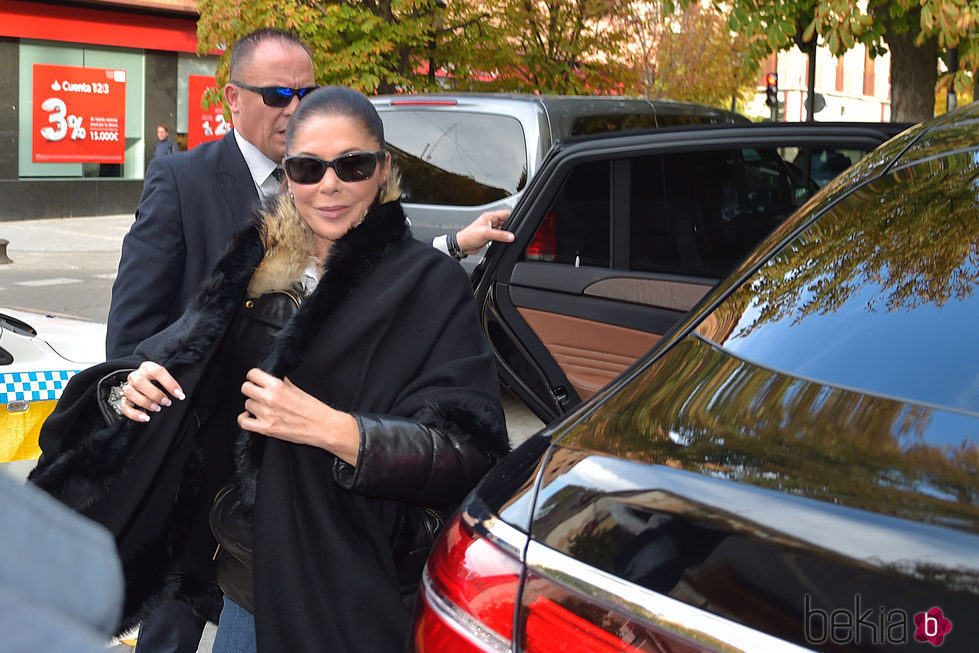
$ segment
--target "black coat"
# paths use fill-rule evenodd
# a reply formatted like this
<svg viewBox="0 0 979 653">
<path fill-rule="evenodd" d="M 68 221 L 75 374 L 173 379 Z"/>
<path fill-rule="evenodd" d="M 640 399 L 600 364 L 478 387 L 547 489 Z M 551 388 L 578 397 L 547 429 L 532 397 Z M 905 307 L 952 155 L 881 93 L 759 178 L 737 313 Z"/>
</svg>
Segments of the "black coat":
<svg viewBox="0 0 979 653">
<path fill-rule="evenodd" d="M 441 504 L 460 501 L 508 446 L 494 361 L 478 325 L 473 297 L 464 272 L 452 259 L 411 238 L 399 203 L 383 204 L 332 247 L 321 282 L 264 353 L 260 367 L 293 383 L 334 407 L 354 414 L 361 426 L 361 446 L 356 469 L 320 449 L 244 433 L 198 432 L 199 416 L 209 408 L 195 403 L 207 385 L 210 361 L 265 250 L 257 231 L 242 233 L 185 315 L 167 330 L 143 343 L 137 353 L 168 368 L 189 397 L 142 424 L 128 421 L 107 427 L 95 400 L 94 384 L 108 372 L 138 365 L 140 357 L 108 362 L 75 375 L 41 432 L 42 456 L 31 480 L 80 511 L 107 525 L 116 535 L 127 576 L 126 627 L 138 620 L 155 600 L 172 594 L 196 604 L 200 612 L 213 619 L 216 608 L 211 557 L 215 547 L 205 522 L 215 489 L 226 481 L 231 468 L 254 504 L 254 548 L 256 617 L 260 651 L 382 651 L 402 648 L 410 616 L 400 597 L 390 546 L 399 501 Z M 237 388 L 241 379 L 225 380 Z"/>
</svg>

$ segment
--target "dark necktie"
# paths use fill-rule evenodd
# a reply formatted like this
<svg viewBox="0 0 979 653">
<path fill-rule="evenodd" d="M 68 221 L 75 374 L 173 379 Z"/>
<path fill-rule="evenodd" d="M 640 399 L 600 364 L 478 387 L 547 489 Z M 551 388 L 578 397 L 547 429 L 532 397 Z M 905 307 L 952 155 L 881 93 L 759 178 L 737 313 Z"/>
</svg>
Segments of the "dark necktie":
<svg viewBox="0 0 979 653">
<path fill-rule="evenodd" d="M 271 174 L 274 179 L 280 184 L 283 180 L 285 175 L 282 167 L 275 167 Z"/>
</svg>

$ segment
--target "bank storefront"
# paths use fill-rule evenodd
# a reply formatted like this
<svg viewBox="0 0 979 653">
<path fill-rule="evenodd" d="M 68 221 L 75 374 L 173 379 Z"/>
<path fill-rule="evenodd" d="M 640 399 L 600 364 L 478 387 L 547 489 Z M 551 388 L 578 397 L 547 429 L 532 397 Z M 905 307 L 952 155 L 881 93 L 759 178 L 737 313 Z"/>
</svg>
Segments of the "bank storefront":
<svg viewBox="0 0 979 653">
<path fill-rule="evenodd" d="M 133 213 L 141 192 L 144 172 L 157 142 L 157 125 L 164 124 L 181 149 L 221 135 L 220 112 L 202 121 L 201 90 L 212 84 L 217 57 L 196 55 L 196 4 L 194 0 L 68 3 L 0 1 L 0 171 L 0 220 L 73 217 Z"/>
</svg>

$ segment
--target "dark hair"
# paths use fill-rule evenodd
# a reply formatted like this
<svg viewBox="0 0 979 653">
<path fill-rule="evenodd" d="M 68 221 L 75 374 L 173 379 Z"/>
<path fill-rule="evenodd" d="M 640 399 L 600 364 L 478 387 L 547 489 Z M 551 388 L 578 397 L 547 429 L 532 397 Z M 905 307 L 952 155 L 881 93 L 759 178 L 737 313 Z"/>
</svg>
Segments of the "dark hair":
<svg viewBox="0 0 979 653">
<path fill-rule="evenodd" d="M 229 79 L 234 80 L 239 69 L 246 66 L 250 61 L 255 50 L 261 43 L 268 41 L 275 41 L 284 46 L 295 46 L 303 49 L 312 61 L 312 53 L 306 44 L 293 32 L 276 28 L 261 28 L 241 37 L 232 45 L 229 63 Z"/>
<path fill-rule="evenodd" d="M 371 136 L 379 142 L 381 150 L 385 148 L 383 123 L 375 107 L 365 95 L 348 87 L 338 86 L 328 86 L 319 88 L 305 96 L 299 104 L 290 119 L 286 131 L 286 149 L 288 153 L 292 148 L 295 132 L 309 119 L 316 116 L 340 115 L 359 122 Z"/>
</svg>

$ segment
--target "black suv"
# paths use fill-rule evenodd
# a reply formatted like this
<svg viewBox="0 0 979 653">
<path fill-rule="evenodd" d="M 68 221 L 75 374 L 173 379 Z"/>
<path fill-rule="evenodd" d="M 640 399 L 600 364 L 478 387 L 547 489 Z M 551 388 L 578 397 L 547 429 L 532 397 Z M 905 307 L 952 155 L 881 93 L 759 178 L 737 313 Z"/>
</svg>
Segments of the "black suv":
<svg viewBox="0 0 979 653">
<path fill-rule="evenodd" d="M 794 157 L 770 155 L 792 130 L 676 133 L 569 144 L 546 166 L 513 215 L 518 244 L 490 249 L 479 285 L 485 326 L 512 383 L 537 395 L 536 406 L 559 413 L 575 389 L 533 327 L 535 314 L 551 314 L 562 325 L 590 322 L 596 313 L 626 326 L 597 327 L 594 349 L 566 349 L 568 367 L 617 346 L 627 332 L 663 334 L 654 349 L 563 418 L 528 439 L 486 476 L 447 525 L 428 560 L 415 615 L 412 651 L 673 651 L 904 651 L 913 650 L 974 651 L 979 640 L 979 205 L 979 104 L 973 104 L 897 137 L 836 178 L 808 202 L 793 191 Z M 745 255 L 748 241 L 774 225 L 776 230 Z M 707 278 L 731 272 L 701 299 Z M 587 229 L 587 238 L 560 233 L 569 224 Z"/>
</svg>

